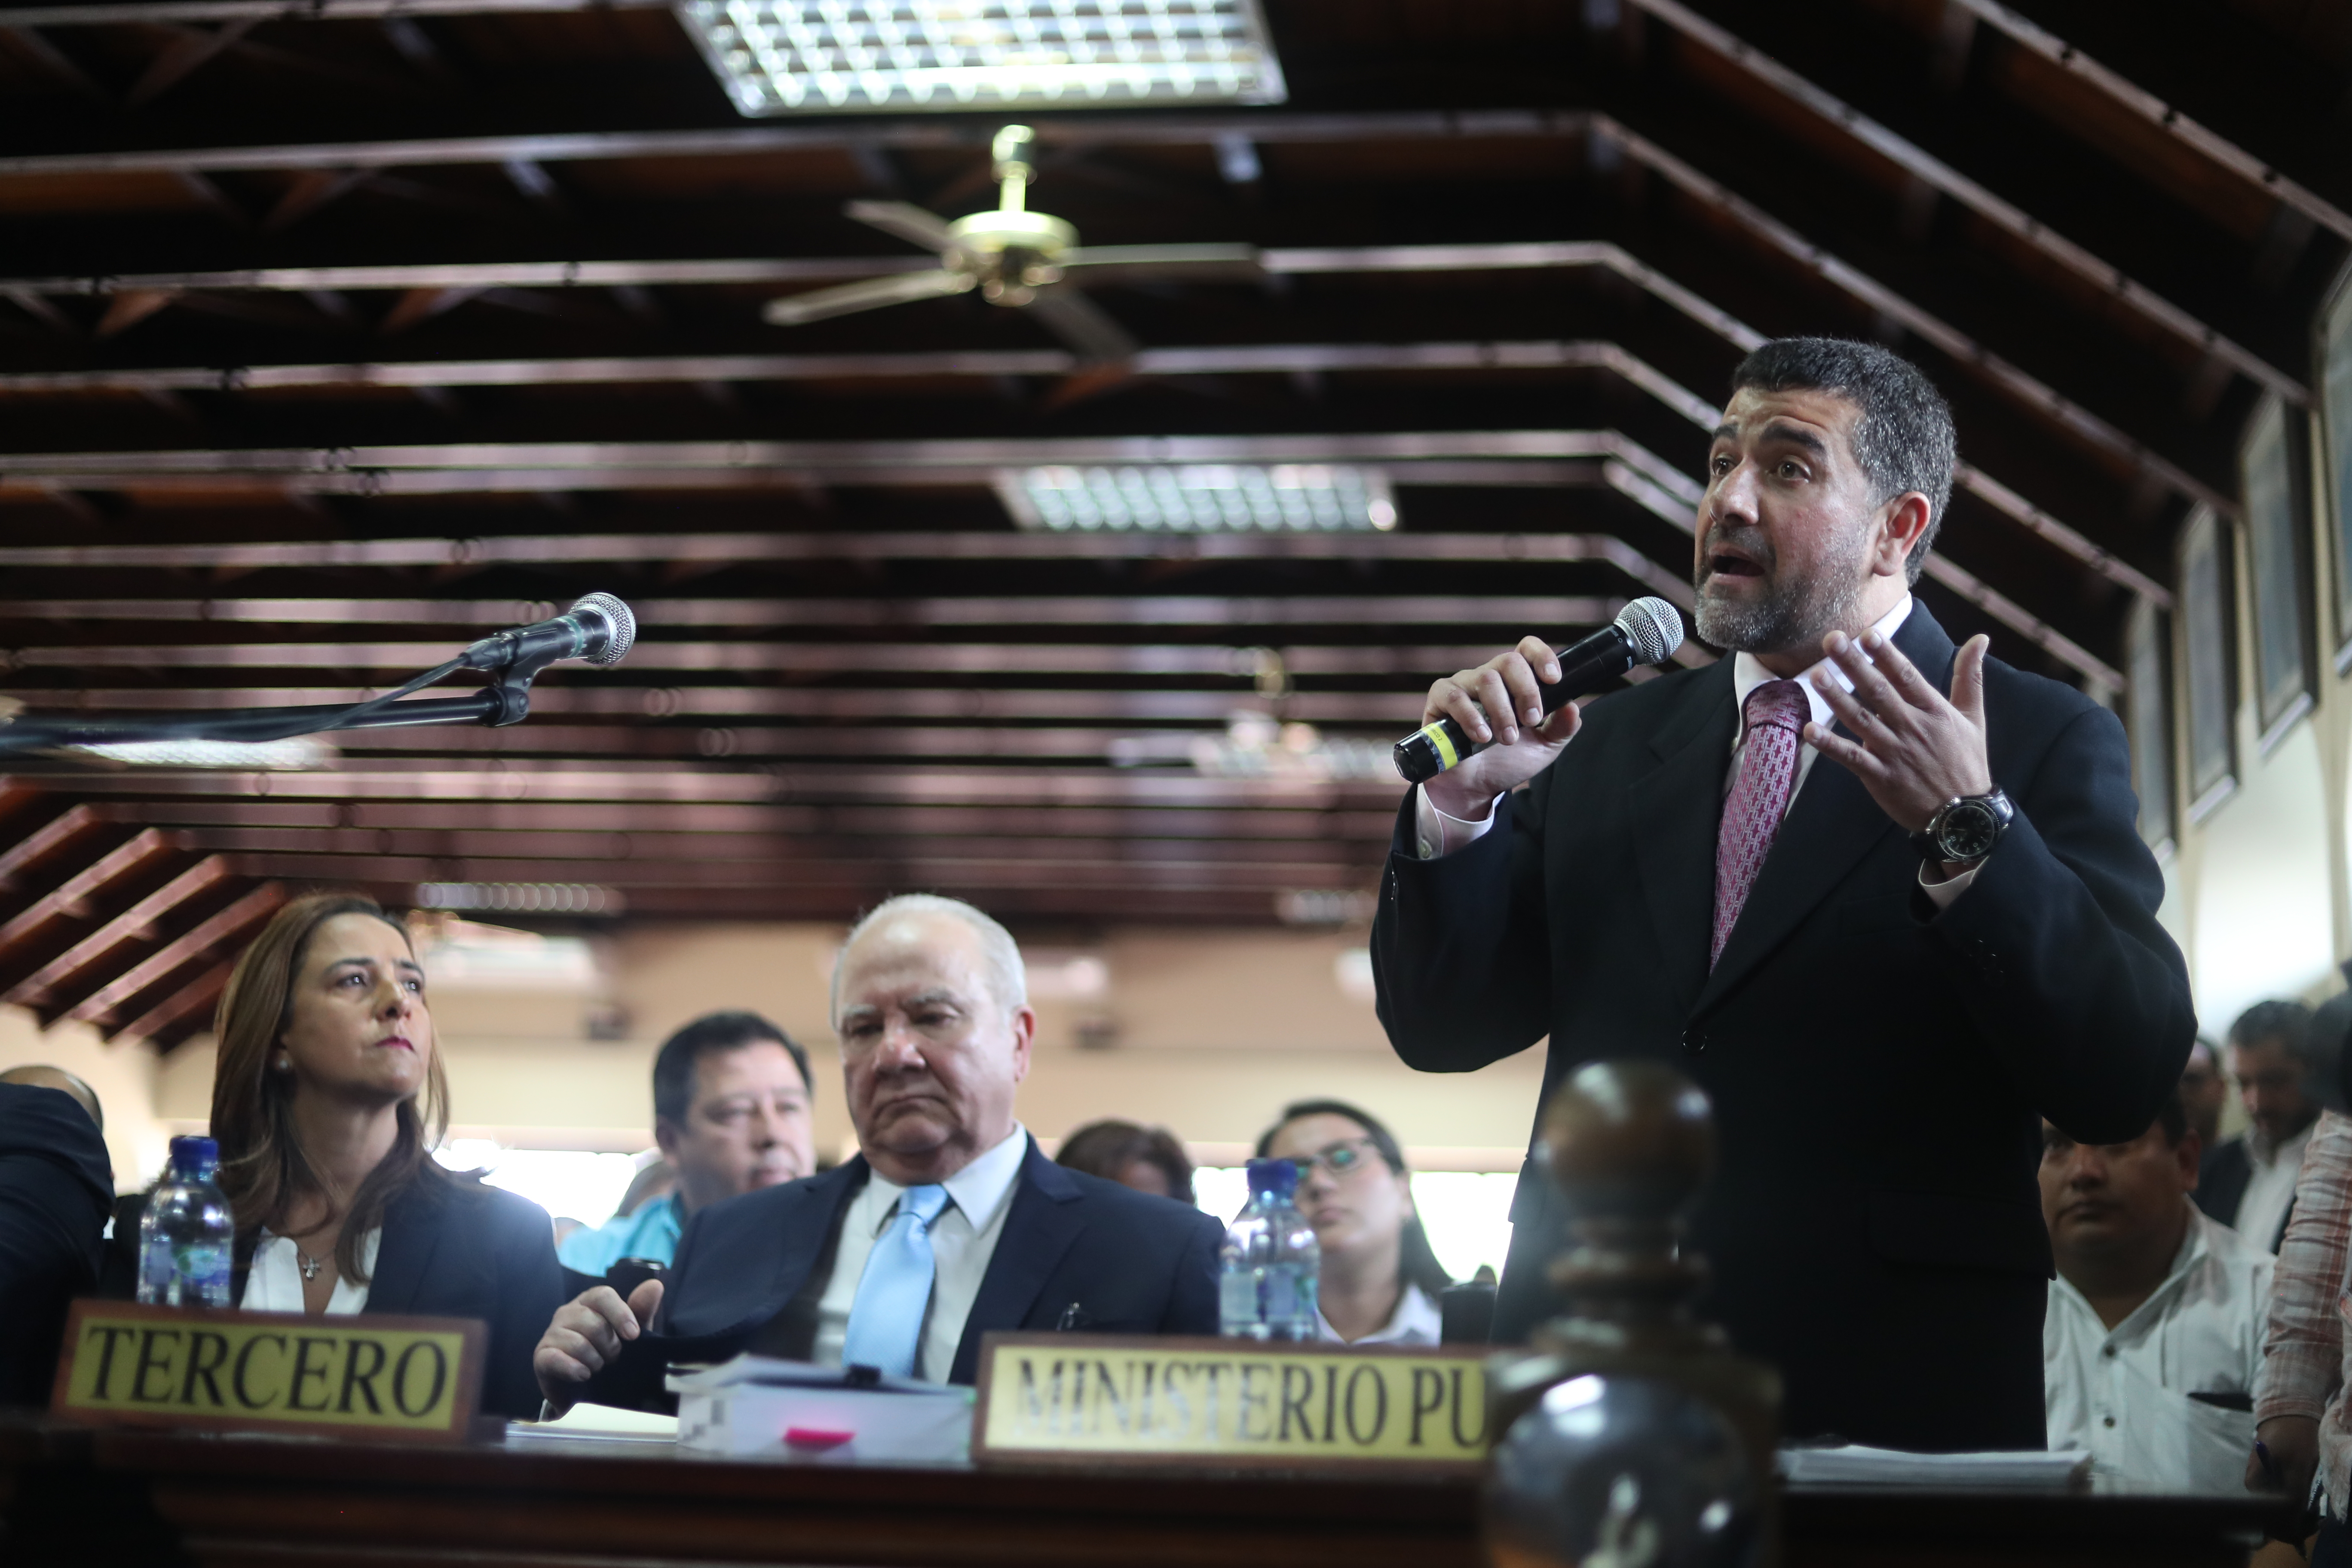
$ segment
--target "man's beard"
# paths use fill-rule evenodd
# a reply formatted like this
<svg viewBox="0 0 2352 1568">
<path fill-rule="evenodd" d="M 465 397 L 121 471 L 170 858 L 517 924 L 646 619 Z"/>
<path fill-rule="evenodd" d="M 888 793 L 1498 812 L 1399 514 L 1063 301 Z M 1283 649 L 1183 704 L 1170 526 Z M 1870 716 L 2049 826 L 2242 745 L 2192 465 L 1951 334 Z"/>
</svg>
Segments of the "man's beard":
<svg viewBox="0 0 2352 1568">
<path fill-rule="evenodd" d="M 1694 620 L 1699 638 L 1727 651 L 1770 654 L 1800 648 L 1817 649 L 1828 631 L 1852 628 L 1847 625 L 1864 588 L 1862 574 L 1804 580 L 1779 575 L 1776 553 L 1759 530 L 1717 527 L 1707 541 L 1733 545 L 1748 554 L 1762 570 L 1766 593 L 1754 603 L 1735 602 L 1712 595 L 1716 576 L 1702 560 L 1694 576 L 1696 594 Z"/>
</svg>

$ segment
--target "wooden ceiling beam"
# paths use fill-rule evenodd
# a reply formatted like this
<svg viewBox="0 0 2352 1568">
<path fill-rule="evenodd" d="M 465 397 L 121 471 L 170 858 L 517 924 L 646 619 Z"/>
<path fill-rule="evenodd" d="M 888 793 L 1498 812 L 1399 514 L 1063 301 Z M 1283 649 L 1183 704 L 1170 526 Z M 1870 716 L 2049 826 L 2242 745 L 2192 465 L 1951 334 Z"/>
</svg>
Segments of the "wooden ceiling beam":
<svg viewBox="0 0 2352 1568">
<path fill-rule="evenodd" d="M 108 886 L 133 874 L 177 847 L 175 837 L 150 826 L 63 879 L 0 924 L 0 960 L 5 960 L 11 949 L 58 920 L 87 918 L 87 900 Z"/>
<path fill-rule="evenodd" d="M 670 0 L 88 0 L 82 4 L 10 5 L 4 14 L 14 26 L 98 26 L 132 24 L 200 26 L 236 21 L 300 23 L 378 20 L 427 16 L 541 15 L 598 11 L 667 8 Z"/>
<path fill-rule="evenodd" d="M 0 889 L 14 889 L 24 872 L 79 837 L 102 826 L 106 821 L 96 808 L 87 804 L 77 804 L 0 852 Z"/>
<path fill-rule="evenodd" d="M 215 854 L 205 858 L 99 928 L 0 995 L 0 1002 L 39 1008 L 51 1003 L 58 988 L 129 942 L 152 941 L 158 921 L 234 874 L 229 860 Z"/>
<path fill-rule="evenodd" d="M 499 730 L 451 727 L 352 732 L 336 742 L 344 755 L 492 752 L 519 755 L 559 755 L 588 760 L 622 752 L 635 759 L 694 760 L 795 758 L 936 761 L 953 759 L 1078 762 L 1116 765 L 1189 765 L 1189 748 L 1222 738 L 1222 729 L 1192 728 L 1146 731 L 1101 727 L 782 726 L 673 727 L 555 725 L 533 722 Z M 1490 647 L 1449 666 L 1431 667 L 1430 679 L 1482 662 L 1495 651 Z M 1399 738 L 1382 725 L 1363 737 L 1386 744 Z"/>
<path fill-rule="evenodd" d="M 350 768 L 330 773 L 278 773 L 263 775 L 271 798 L 341 800 L 562 801 L 1030 805 L 1041 810 L 1072 805 L 1292 809 L 1301 811 L 1392 808 L 1404 786 L 1398 779 L 1336 782 L 1016 766 L 856 770 L 773 767 L 756 772 L 701 768 L 543 765 L 529 759 L 500 759 L 493 765 L 468 768 L 454 763 L 410 770 Z M 156 769 L 74 779 L 75 792 L 94 795 L 247 796 L 257 787 L 251 773 L 187 773 Z"/>
<path fill-rule="evenodd" d="M 1081 531 L 903 533 L 844 531 L 795 532 L 592 533 L 236 543 L 0 546 L 0 570 L 250 571 L 585 564 L 730 565 L 825 561 L 1174 561 L 1363 560 L 1380 562 L 1553 562 L 1606 560 L 1648 583 L 1655 563 L 1614 535 L 1574 533 L 1369 533 Z M 1955 483 L 2109 579 L 2168 608 L 2169 591 L 1964 461 Z M 1711 428 L 1716 411 L 1687 394 L 1689 416 Z"/>
<path fill-rule="evenodd" d="M 179 828 L 247 827 L 414 831 L 480 831 L 520 835 L 551 831 L 622 836 L 697 833 L 750 836 L 986 837 L 1046 833 L 1070 838 L 1216 839 L 1262 841 L 1307 837 L 1380 838 L 1394 826 L 1393 805 L 1324 809 L 1092 806 L 1063 804 L 1046 818 L 1023 805 L 793 805 L 699 802 L 649 804 L 544 801 L 410 802 L 380 800 L 340 802 L 204 798 L 129 801 L 106 808 L 113 816 Z"/>
<path fill-rule="evenodd" d="M 1758 49 L 1678 0 L 1631 0 L 1634 5 L 1852 141 L 1963 207 L 2196 353 L 2227 365 L 2299 407 L 2308 406 L 2311 394 L 2305 381 L 2238 343 L 1988 188 Z"/>
<path fill-rule="evenodd" d="M 1155 691 L 984 688 L 866 690 L 770 689 L 736 686 L 568 686 L 544 683 L 532 690 L 533 715 L 592 715 L 636 722 L 648 719 L 775 718 L 856 722 L 1133 722 L 1222 724 L 1233 712 L 1260 706 L 1251 692 L 1236 689 Z M 1418 711 L 1420 693 L 1400 689 L 1384 692 L 1294 691 L 1280 699 L 1282 717 L 1328 724 L 1381 724 L 1411 720 Z M 197 693 L 203 702 L 178 701 L 186 693 L 117 691 L 122 701 L 85 705 L 87 693 L 28 692 L 60 712 L 60 700 L 71 696 L 77 710 L 194 710 L 255 702 L 270 705 L 284 690 L 244 690 Z M 77 776 L 76 788 L 112 789 L 109 775 Z M 352 700 L 349 689 L 332 689 L 323 701 Z M 135 778 L 159 776 L 143 767 Z"/>
<path fill-rule="evenodd" d="M 540 866 L 539 880 L 584 880 L 694 879 L 719 866 L 718 876 L 759 875 L 807 866 L 858 867 L 915 856 L 932 862 L 1034 863 L 1043 868 L 1075 858 L 1152 866 L 1258 864 L 1276 855 L 1286 863 L 1360 862 L 1390 844 L 1394 817 L 1360 813 L 1376 830 L 1344 837 L 1329 829 L 1283 840 L 1073 837 L 1043 830 L 1047 825 L 1034 822 L 1026 834 L 963 837 L 903 834 L 849 837 L 823 833 L 793 837 L 770 835 L 469 830 L 465 828 L 388 829 L 203 828 L 193 831 L 195 841 L 207 850 L 234 855 L 246 866 L 259 866 L 269 856 L 298 855 Z M 572 867 L 570 871 L 547 870 L 549 865 Z"/>
<path fill-rule="evenodd" d="M 1040 349 L 833 354 L 724 354 L 254 365 L 230 369 L 194 366 L 0 374 L 0 395 L 68 395 L 171 391 L 231 394 L 333 387 L 523 387 L 806 381 L 909 381 L 1002 376 L 1063 377 L 1080 369 L 1080 357 L 1066 351 Z M 1123 363 L 1138 377 L 1384 374 L 1499 374 L 1615 368 L 1631 357 L 1613 344 L 1554 340 L 1369 343 L 1241 344 L 1140 349 Z M 166 292 L 113 291 L 117 301 Z"/>
<path fill-rule="evenodd" d="M 804 152 L 840 152 L 861 146 L 897 151 L 964 150 L 983 157 L 999 121 L 994 117 L 856 117 L 707 129 L 531 133 L 366 142 L 122 150 L 0 156 L 0 177 L 194 171 L 215 173 L 309 169 L 500 165 L 518 158 L 542 163 L 585 161 L 708 159 Z M 1239 134 L 1261 146 L 1571 139 L 1582 134 L 1587 116 L 1567 110 L 1507 109 L 1348 113 L 1303 113 L 1271 110 L 1043 115 L 1035 119 L 1040 147 L 1213 146 L 1221 137 Z"/>
<path fill-rule="evenodd" d="M 0 570 L 251 574 L 255 572 L 597 564 L 730 566 L 822 562 L 1323 562 L 1490 563 L 1647 562 L 1615 535 L 1570 532 L 1408 532 L 1078 531 L 908 532 L 841 530 L 793 532 L 565 533 L 435 538 L 102 545 L 0 545 Z"/>
<path fill-rule="evenodd" d="M 567 861 L 505 858 L 268 852 L 240 857 L 249 870 L 296 884 L 346 885 L 356 880 L 414 884 L 582 885 L 616 889 L 631 899 L 638 888 L 703 889 L 755 888 L 783 880 L 802 888 L 828 887 L 872 890 L 912 888 L 1047 888 L 1114 891 L 1281 889 L 1352 885 L 1374 878 L 1387 848 L 1386 839 L 1357 846 L 1354 856 L 1274 860 L 1263 853 L 1228 862 L 1199 858 L 1152 860 L 1111 858 L 1099 850 L 1057 858 L 1010 856 L 961 858 L 931 856 L 918 843 L 871 860 L 724 861 L 662 864 L 602 860 Z M 90 1021 L 104 1010 L 95 996 L 68 1015 Z M 118 994 L 111 986 L 99 997 Z"/>
<path fill-rule="evenodd" d="M 184 967 L 219 951 L 265 921 L 289 898 L 286 890 L 276 883 L 266 883 L 251 890 L 166 944 L 64 1013 L 66 1017 L 109 1030 L 115 1024 L 115 1011 Z"/>
<path fill-rule="evenodd" d="M 2348 241 L 2352 241 L 2352 214 L 2326 201 L 2265 162 L 2099 61 L 2000 0 L 1945 0 L 1949 8 L 1968 14 L 2071 76 L 2106 101 L 2128 112 L 2252 186 Z"/>
<path fill-rule="evenodd" d="M 1511 620 L 1580 626 L 1613 616 L 1620 601 L 1596 596 L 1481 595 L 977 595 L 955 597 L 832 597 L 639 601 L 635 606 L 640 631 L 854 629 L 907 630 L 971 626 L 1243 626 L 1274 631 L 1307 626 L 1485 624 Z M 509 600 L 70 600 L 0 608 L 0 624 L 35 620 L 194 622 L 220 620 L 237 626 L 392 626 L 421 628 L 415 640 L 363 644 L 257 643 L 180 646 L 110 646 L 12 650 L 14 664 L 116 664 L 151 658 L 158 664 L 277 665 L 288 659 L 325 668 L 404 665 L 431 652 L 438 628 L 466 632 L 500 628 L 539 618 L 532 606 Z M 729 659 L 748 656 L 755 666 L 777 645 L 640 641 L 630 655 L 669 656 L 665 668 L 729 668 Z"/>
<path fill-rule="evenodd" d="M 146 1041 L 166 1051 L 204 1026 L 204 1014 L 216 1004 L 234 968 L 234 960 L 223 962 L 160 1000 L 144 1014 L 119 1028 L 110 1037 Z"/>
<path fill-rule="evenodd" d="M 1112 889 L 1041 886 L 979 888 L 925 887 L 923 890 L 961 893 L 1017 929 L 1024 920 L 1094 923 L 1134 921 L 1142 911 L 1155 923 L 1276 924 L 1295 891 L 1370 892 L 1377 881 L 1377 866 L 1358 874 L 1275 891 L 1215 888 L 1153 889 L 1148 911 Z M 849 922 L 887 895 L 919 886 L 910 878 L 866 886 L 845 884 L 636 889 L 601 912 L 639 919 L 701 922 L 730 921 Z M 341 879 L 336 885 L 365 890 L 394 908 L 417 905 L 419 884 L 356 876 Z M 532 918 L 532 911 L 483 905 L 456 911 L 472 918 L 505 924 Z M 538 918 L 563 918 L 560 910 Z"/>
<path fill-rule="evenodd" d="M 1591 132 L 1614 142 L 1630 157 L 1721 216 L 1756 246 L 1933 346 L 1952 363 L 2035 417 L 2082 446 L 2098 451 L 2189 500 L 2235 519 L 2238 503 L 2166 458 L 2145 443 L 1999 353 L 1974 337 L 1838 257 L 1696 166 L 1615 120 L 1595 114 Z"/>
</svg>

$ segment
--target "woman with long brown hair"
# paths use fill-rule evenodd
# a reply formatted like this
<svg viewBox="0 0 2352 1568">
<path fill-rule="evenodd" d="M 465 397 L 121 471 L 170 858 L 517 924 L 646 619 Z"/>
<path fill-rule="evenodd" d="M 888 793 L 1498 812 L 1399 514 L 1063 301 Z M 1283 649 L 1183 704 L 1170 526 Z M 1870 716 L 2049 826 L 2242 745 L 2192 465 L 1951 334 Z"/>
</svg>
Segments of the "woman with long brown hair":
<svg viewBox="0 0 2352 1568">
<path fill-rule="evenodd" d="M 530 1363 L 534 1345 L 565 1296 L 547 1213 L 530 1202 L 444 1170 L 431 1153 L 446 1123 L 448 1090 L 425 998 L 425 978 L 404 928 L 369 898 L 322 893 L 296 900 L 280 910 L 236 964 L 218 1006 L 211 1131 L 220 1149 L 219 1183 L 236 1217 L 236 1263 L 231 1300 L 246 1310 L 324 1314 L 427 1315 L 481 1319 L 489 1328 L 482 1409 L 523 1419 L 536 1415 L 541 1401 Z"/>
</svg>

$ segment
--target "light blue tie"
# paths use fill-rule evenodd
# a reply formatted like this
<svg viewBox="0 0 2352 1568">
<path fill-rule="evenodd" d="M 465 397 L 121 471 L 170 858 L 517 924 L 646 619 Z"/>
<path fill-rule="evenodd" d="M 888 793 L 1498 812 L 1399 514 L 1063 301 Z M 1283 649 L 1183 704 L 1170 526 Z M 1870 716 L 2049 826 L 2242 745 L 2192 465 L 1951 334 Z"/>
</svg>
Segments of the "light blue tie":
<svg viewBox="0 0 2352 1568">
<path fill-rule="evenodd" d="M 911 1186 L 901 1194 L 895 1215 L 868 1255 L 847 1320 L 843 1352 L 843 1364 L 876 1366 L 887 1377 L 914 1376 L 924 1318 L 935 1279 L 936 1262 L 929 1226 L 949 1201 L 943 1185 Z"/>
</svg>

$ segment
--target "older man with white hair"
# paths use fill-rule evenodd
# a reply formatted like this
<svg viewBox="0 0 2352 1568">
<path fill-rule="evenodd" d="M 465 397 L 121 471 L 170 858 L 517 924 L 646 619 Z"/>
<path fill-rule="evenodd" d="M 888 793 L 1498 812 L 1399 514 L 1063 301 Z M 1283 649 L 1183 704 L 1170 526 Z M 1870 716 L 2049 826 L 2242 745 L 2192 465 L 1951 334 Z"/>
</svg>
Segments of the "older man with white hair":
<svg viewBox="0 0 2352 1568">
<path fill-rule="evenodd" d="M 1215 1268 L 1221 1228 L 1199 1210 L 1054 1165 L 1014 1117 L 1015 1090 L 1029 1070 L 1034 1024 L 1017 945 L 999 923 L 967 903 L 929 895 L 905 895 L 881 904 L 850 931 L 834 969 L 833 1012 L 859 1154 L 834 1171 L 713 1205 L 689 1220 L 667 1283 L 648 1280 L 625 1303 L 608 1287 L 589 1291 L 559 1311 L 534 1356 L 540 1384 L 551 1403 L 654 1404 L 666 1364 L 750 1351 L 944 1383 L 972 1384 L 982 1334 L 1001 1330 L 1210 1334 L 1217 1330 Z"/>
</svg>

